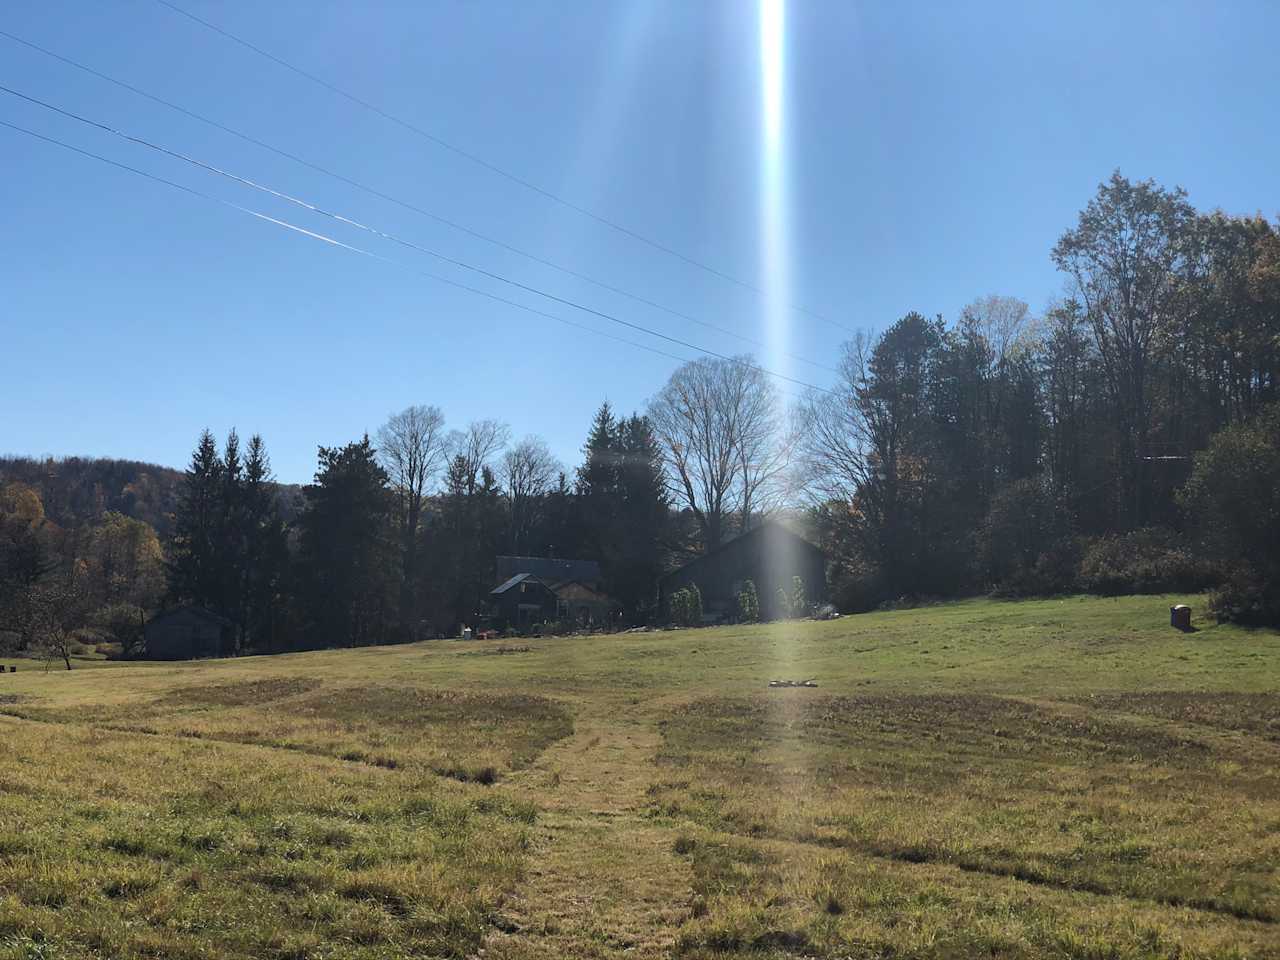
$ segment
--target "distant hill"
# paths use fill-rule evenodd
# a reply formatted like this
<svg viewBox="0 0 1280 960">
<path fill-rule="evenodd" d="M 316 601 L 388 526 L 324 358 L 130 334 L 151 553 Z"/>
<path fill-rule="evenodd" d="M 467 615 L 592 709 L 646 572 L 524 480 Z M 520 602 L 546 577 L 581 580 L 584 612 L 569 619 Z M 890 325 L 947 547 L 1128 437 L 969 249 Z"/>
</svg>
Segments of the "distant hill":
<svg viewBox="0 0 1280 960">
<path fill-rule="evenodd" d="M 139 461 L 104 458 L 36 458 L 0 455 L 0 482 L 21 482 L 39 491 L 46 516 L 60 526 L 69 528 L 94 521 L 107 511 L 116 511 L 151 524 L 163 540 L 170 535 L 184 474 L 181 470 Z M 280 507 L 285 519 L 292 519 L 302 507 L 302 486 L 278 485 Z"/>
</svg>

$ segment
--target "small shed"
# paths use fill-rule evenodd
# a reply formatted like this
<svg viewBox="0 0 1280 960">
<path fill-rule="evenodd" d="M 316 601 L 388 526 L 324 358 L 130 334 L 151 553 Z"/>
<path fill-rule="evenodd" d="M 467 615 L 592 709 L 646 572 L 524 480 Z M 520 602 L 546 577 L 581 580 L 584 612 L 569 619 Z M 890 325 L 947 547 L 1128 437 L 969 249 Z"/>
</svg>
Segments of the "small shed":
<svg viewBox="0 0 1280 960">
<path fill-rule="evenodd" d="M 489 597 L 492 614 L 495 620 L 507 625 L 520 628 L 536 623 L 558 619 L 558 597 L 542 580 L 528 573 L 521 573 L 511 577 L 490 592 Z"/>
<path fill-rule="evenodd" d="M 146 623 L 144 630 L 145 653 L 151 659 L 176 660 L 226 656 L 233 652 L 233 623 L 225 617 L 198 605 L 185 605 L 158 614 Z"/>
</svg>

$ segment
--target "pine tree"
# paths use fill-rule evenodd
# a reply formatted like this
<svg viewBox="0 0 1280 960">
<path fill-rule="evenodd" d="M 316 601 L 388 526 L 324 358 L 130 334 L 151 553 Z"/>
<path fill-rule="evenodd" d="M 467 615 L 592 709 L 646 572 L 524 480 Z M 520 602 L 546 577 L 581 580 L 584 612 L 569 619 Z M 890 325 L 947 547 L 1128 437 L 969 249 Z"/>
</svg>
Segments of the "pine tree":
<svg viewBox="0 0 1280 960">
<path fill-rule="evenodd" d="M 307 505 L 300 521 L 300 574 L 304 586 L 301 598 L 308 642 L 324 646 L 358 646 L 385 641 L 392 612 L 389 600 L 397 586 L 390 524 L 392 506 L 387 475 L 378 462 L 368 436 L 340 448 L 319 448 L 319 463 L 314 483 L 305 489 Z"/>
<path fill-rule="evenodd" d="M 191 602 L 217 609 L 220 604 L 219 542 L 223 491 L 223 464 L 211 431 L 204 430 L 185 475 L 175 519 L 175 531 L 168 570 L 168 597 L 171 602 Z"/>
<path fill-rule="evenodd" d="M 584 450 L 585 461 L 578 471 L 577 487 L 584 530 L 581 540 L 587 553 L 602 563 L 605 590 L 634 618 L 653 603 L 652 586 L 661 570 L 660 537 L 667 518 L 668 506 L 658 443 L 648 419 L 637 415 L 617 420 L 607 400 L 595 414 Z"/>
<path fill-rule="evenodd" d="M 241 631 L 246 643 L 259 648 L 274 649 L 279 643 L 288 559 L 287 531 L 278 509 L 270 463 L 263 440 L 258 434 L 250 438 L 245 462 L 241 502 L 245 545 L 241 597 Z"/>
<path fill-rule="evenodd" d="M 647 417 L 634 415 L 618 424 L 615 447 L 618 466 L 618 503 L 613 551 L 610 557 L 610 588 L 614 595 L 633 616 L 651 603 L 653 586 L 662 571 L 662 535 L 667 522 L 669 503 L 662 467 L 659 443 Z"/>
</svg>

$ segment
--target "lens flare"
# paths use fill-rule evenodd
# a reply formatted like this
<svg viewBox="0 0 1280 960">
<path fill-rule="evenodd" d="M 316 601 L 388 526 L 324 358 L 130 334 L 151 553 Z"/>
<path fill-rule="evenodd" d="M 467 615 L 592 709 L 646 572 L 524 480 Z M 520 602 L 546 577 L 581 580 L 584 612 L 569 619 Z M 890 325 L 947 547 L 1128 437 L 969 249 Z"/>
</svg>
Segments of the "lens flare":
<svg viewBox="0 0 1280 960">
<path fill-rule="evenodd" d="M 766 364 L 781 364 L 783 373 L 790 374 L 787 322 L 785 307 L 789 283 L 789 243 L 786 219 L 787 203 L 787 178 L 785 148 L 785 0 L 759 0 L 760 97 L 761 101 L 760 237 L 761 275 L 763 279 L 767 355 Z"/>
<path fill-rule="evenodd" d="M 766 351 L 765 364 L 791 376 L 789 333 L 790 255 L 786 112 L 786 0 L 759 0 L 760 117 L 761 129 L 759 198 L 760 206 L 760 275 L 762 279 Z M 757 589 L 767 591 L 771 606 L 778 607 L 778 594 L 790 591 L 796 558 L 780 544 L 788 538 L 771 538 L 778 546 L 769 552 L 768 566 L 770 583 L 757 585 Z M 791 666 L 792 631 L 783 619 L 774 629 L 775 670 L 785 670 Z"/>
</svg>

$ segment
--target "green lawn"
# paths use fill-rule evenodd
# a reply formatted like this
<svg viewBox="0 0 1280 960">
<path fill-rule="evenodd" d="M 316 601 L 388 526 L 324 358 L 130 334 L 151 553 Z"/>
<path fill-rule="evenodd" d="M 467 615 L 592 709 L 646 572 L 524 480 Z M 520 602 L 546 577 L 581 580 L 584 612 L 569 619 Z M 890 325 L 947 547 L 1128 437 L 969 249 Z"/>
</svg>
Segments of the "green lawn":
<svg viewBox="0 0 1280 960">
<path fill-rule="evenodd" d="M 422 644 L 185 664 L 108 663 L 69 672 L 29 664 L 0 678 L 0 957 L 121 957 L 539 957 L 1280 957 L 1280 634 L 1197 622 L 1188 635 L 1168 627 L 1169 597 L 1001 602 L 977 601 L 816 622 L 527 641 Z M 770 678 L 812 679 L 817 689 L 768 689 Z"/>
</svg>

